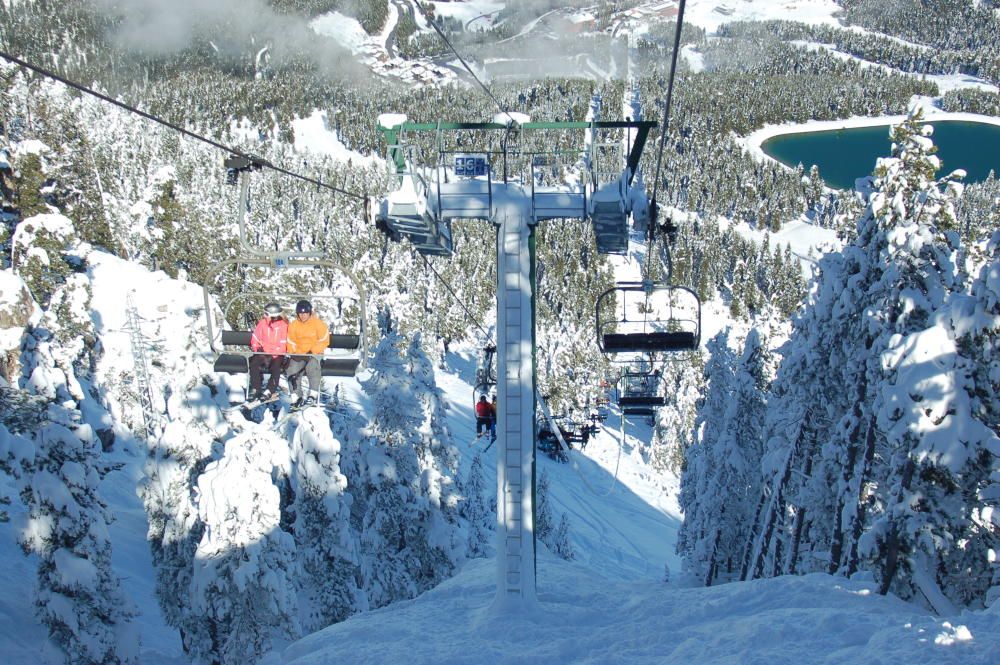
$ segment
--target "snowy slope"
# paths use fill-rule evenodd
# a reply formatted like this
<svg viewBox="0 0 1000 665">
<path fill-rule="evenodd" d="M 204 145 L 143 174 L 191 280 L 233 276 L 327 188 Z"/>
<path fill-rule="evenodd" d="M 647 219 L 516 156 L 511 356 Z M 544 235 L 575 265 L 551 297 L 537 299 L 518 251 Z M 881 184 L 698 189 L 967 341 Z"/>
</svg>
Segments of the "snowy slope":
<svg viewBox="0 0 1000 665">
<path fill-rule="evenodd" d="M 747 663 L 775 665 L 824 664 L 989 664 L 1000 648 L 1000 612 L 978 613 L 945 620 L 930 617 L 897 599 L 875 595 L 866 584 L 820 575 L 788 577 L 707 588 L 675 588 L 649 577 L 617 581 L 586 565 L 563 562 L 543 552 L 539 557 L 540 614 L 499 618 L 490 614 L 494 574 L 492 560 L 473 560 L 460 574 L 417 599 L 355 617 L 298 641 L 287 649 L 279 660 L 290 665 L 316 665 L 334 663 L 434 663 L 438 665 L 474 663 L 544 664 L 563 663 L 631 663 L 684 664 Z"/>
</svg>

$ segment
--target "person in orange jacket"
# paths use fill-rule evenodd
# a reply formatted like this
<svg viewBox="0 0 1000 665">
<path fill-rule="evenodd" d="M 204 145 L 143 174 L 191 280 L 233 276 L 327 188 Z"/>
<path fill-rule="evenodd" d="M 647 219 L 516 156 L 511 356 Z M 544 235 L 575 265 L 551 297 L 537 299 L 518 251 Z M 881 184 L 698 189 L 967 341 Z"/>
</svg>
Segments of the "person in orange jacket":
<svg viewBox="0 0 1000 665">
<path fill-rule="evenodd" d="M 319 404 L 322 373 L 320 358 L 330 341 L 329 330 L 326 324 L 314 315 L 311 303 L 306 300 L 300 300 L 296 306 L 296 319 L 289 324 L 287 345 L 290 357 L 286 372 L 294 402 L 302 401 L 302 373 L 306 375 L 309 386 L 309 393 L 302 404 L 307 407 Z"/>
</svg>

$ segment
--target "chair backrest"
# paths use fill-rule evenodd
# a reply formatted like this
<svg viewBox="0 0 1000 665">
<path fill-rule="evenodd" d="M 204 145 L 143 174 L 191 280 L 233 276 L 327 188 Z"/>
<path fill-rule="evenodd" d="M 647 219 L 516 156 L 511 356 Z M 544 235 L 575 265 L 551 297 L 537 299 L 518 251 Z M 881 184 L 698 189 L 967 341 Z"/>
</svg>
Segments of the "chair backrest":
<svg viewBox="0 0 1000 665">
<path fill-rule="evenodd" d="M 224 330 L 221 334 L 221 341 L 224 346 L 232 346 L 249 347 L 250 342 L 252 335 L 251 331 L 229 330 Z"/>
</svg>

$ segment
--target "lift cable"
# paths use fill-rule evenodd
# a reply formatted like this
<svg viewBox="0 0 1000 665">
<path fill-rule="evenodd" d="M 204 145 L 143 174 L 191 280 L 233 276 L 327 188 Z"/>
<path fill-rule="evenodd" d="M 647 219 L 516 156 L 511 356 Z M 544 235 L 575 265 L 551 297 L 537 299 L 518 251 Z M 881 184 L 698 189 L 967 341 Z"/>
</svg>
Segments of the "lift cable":
<svg viewBox="0 0 1000 665">
<path fill-rule="evenodd" d="M 282 168 L 267 161 L 188 130 L 180 126 L 131 106 L 36 65 L 31 64 L 0 50 L 0 57 L 13 63 L 116 106 L 209 145 L 228 152 L 232 155 L 250 160 L 254 163 L 281 173 L 350 197 L 362 201 L 367 201 L 367 196 L 345 190 L 313 178 Z"/>
<path fill-rule="evenodd" d="M 462 300 L 455 292 L 449 283 L 437 272 L 433 266 L 423 254 L 420 255 L 425 264 L 445 287 L 458 304 L 465 310 L 467 318 L 486 336 L 489 344 L 495 344 L 491 336 L 480 323 Z"/>
<path fill-rule="evenodd" d="M 233 155 L 245 158 L 276 171 L 366 202 L 367 197 L 319 181 L 282 168 L 236 149 L 190 131 L 184 128 L 112 98 L 41 67 L 29 63 L 0 50 L 0 57 L 20 66 L 109 103 L 209 145 L 226 151 Z M 465 311 L 470 321 L 493 343 L 492 337 L 479 322 L 447 281 L 435 270 L 426 257 L 421 254 L 422 260 Z M 484 85 L 483 89 L 498 105 L 500 104 Z M 443 34 L 438 31 L 442 38 L 450 46 Z M 455 52 L 464 65 L 464 60 Z"/>
<path fill-rule="evenodd" d="M 670 114 L 677 62 L 679 53 L 685 6 L 685 0 L 680 0 L 675 35 L 668 85 L 666 101 L 664 108 L 664 113 L 654 179 L 652 201 L 655 205 L 665 141 L 668 133 Z"/>
<path fill-rule="evenodd" d="M 653 184 L 653 190 L 650 205 L 651 210 L 649 226 L 649 241 L 647 249 L 646 266 L 646 279 L 651 279 L 652 260 L 656 236 L 658 211 L 657 194 L 660 183 L 660 175 L 665 143 L 669 130 L 669 124 L 676 70 L 680 46 L 686 0 L 680 0 L 679 5 L 667 92 L 662 123 Z M 666 246 L 669 258 L 669 245 Z"/>
<path fill-rule="evenodd" d="M 498 99 L 490 90 L 479 78 L 451 43 L 437 24 L 428 14 L 425 8 L 418 1 L 417 5 L 425 19 L 433 28 L 438 35 L 458 59 L 463 66 L 483 90 L 488 97 L 496 104 L 500 111 L 508 116 L 513 124 L 514 119 L 508 110 L 506 110 Z"/>
</svg>

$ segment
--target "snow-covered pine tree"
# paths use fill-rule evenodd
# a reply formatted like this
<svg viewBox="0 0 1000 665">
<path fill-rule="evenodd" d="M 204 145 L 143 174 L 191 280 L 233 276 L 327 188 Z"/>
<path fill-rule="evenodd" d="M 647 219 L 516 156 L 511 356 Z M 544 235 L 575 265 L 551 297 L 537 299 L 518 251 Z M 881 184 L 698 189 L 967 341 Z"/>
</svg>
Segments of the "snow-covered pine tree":
<svg viewBox="0 0 1000 665">
<path fill-rule="evenodd" d="M 662 374 L 666 388 L 664 392 L 668 408 L 659 409 L 651 443 L 650 462 L 655 469 L 679 474 L 682 466 L 686 450 L 691 446 L 697 409 L 697 401 L 700 395 L 703 378 L 703 363 L 700 356 L 694 356 L 688 361 L 665 363 Z"/>
<path fill-rule="evenodd" d="M 473 558 L 482 557 L 487 554 L 492 532 L 495 527 L 496 519 L 495 502 L 490 501 L 483 475 L 483 466 L 481 453 L 477 453 L 473 459 L 468 475 L 462 486 L 462 490 L 465 498 L 461 505 L 462 516 L 469 522 L 467 539 L 469 556 Z"/>
<path fill-rule="evenodd" d="M 863 542 L 859 533 L 869 525 L 857 514 L 845 551 L 849 569 L 854 563 L 854 547 L 874 570 L 882 594 L 892 589 L 906 599 L 920 593 L 938 612 L 952 609 L 939 587 L 940 556 L 950 550 L 950 535 L 968 512 L 963 506 L 961 471 L 976 443 L 957 434 L 970 424 L 971 415 L 954 382 L 955 347 L 932 318 L 961 286 L 959 235 L 955 229 L 954 200 L 960 192 L 953 173 L 939 181 L 934 177 L 940 166 L 929 125 L 920 125 L 918 112 L 893 129 L 893 157 L 879 160 L 868 208 L 859 223 L 859 242 L 867 252 L 869 269 L 865 296 L 867 333 L 864 338 L 870 350 L 865 381 L 872 390 L 861 399 L 871 403 L 854 407 L 855 414 L 871 413 L 864 428 L 865 460 L 872 460 L 871 448 L 879 449 L 877 458 L 888 463 L 876 476 L 882 508 L 873 518 Z M 862 483 L 853 483 L 860 513 Z M 944 354 L 928 368 L 927 361 L 939 353 Z"/>
<path fill-rule="evenodd" d="M 708 359 L 704 368 L 705 390 L 704 398 L 699 402 L 692 445 L 686 451 L 679 495 L 679 504 L 685 518 L 678 532 L 676 551 L 681 557 L 686 572 L 704 583 L 708 584 L 712 555 L 719 535 L 715 526 L 719 513 L 724 512 L 725 506 L 718 502 L 719 495 L 714 485 L 713 472 L 721 461 L 716 457 L 716 445 L 722 433 L 721 424 L 726 408 L 730 387 L 734 379 L 735 358 L 728 344 L 730 331 L 726 329 L 707 342 Z"/>
<path fill-rule="evenodd" d="M 69 662 L 137 663 L 139 638 L 130 625 L 136 609 L 122 591 L 119 580 L 111 568 L 111 545 L 107 527 L 113 518 L 97 491 L 100 480 L 112 469 L 101 460 L 101 444 L 91 425 L 87 424 L 79 406 L 90 397 L 76 372 L 87 378 L 100 351 L 89 312 L 90 286 L 85 272 L 87 247 L 81 245 L 71 221 L 58 213 L 38 215 L 20 223 L 14 233 L 15 269 L 42 296 L 47 307 L 22 342 L 22 387 L 41 398 L 58 402 L 49 405 L 34 434 L 35 453 L 23 466 L 20 487 L 22 501 L 28 509 L 28 524 L 20 540 L 23 550 L 39 555 L 38 587 L 35 605 L 40 621 L 49 629 L 48 657 Z"/>
<path fill-rule="evenodd" d="M 328 418 L 318 410 L 305 410 L 291 439 L 291 477 L 294 501 L 291 511 L 294 515 L 293 532 L 303 577 L 299 584 L 303 596 L 301 606 L 304 630 L 314 631 L 344 619 L 368 605 L 359 587 L 360 573 L 357 563 L 357 542 L 349 523 L 352 498 L 347 491 L 347 479 L 340 469 L 341 443 L 331 430 Z"/>
<path fill-rule="evenodd" d="M 708 469 L 706 486 L 718 508 L 717 512 L 706 515 L 710 540 L 705 577 L 706 585 L 733 579 L 741 570 L 746 544 L 750 537 L 760 490 L 759 473 L 762 450 L 762 432 L 766 395 L 770 379 L 769 356 L 764 340 L 756 329 L 751 329 L 747 335 L 740 358 L 736 363 L 728 388 L 728 400 L 719 422 L 720 431 L 710 455 L 717 462 Z"/>
<path fill-rule="evenodd" d="M 149 525 L 147 535 L 156 574 L 156 596 L 166 623 L 178 630 L 185 653 L 190 653 L 194 645 L 204 643 L 208 638 L 208 626 L 200 612 L 195 611 L 190 591 L 194 572 L 195 554 L 206 527 L 199 517 L 195 502 L 196 480 L 210 461 L 215 434 L 204 420 L 190 417 L 198 415 L 190 410 L 180 410 L 180 417 L 167 423 L 162 434 L 152 447 L 146 467 L 146 477 L 140 489 Z"/>
<path fill-rule="evenodd" d="M 573 559 L 575 555 L 570 539 L 570 522 L 565 512 L 561 514 L 557 524 L 550 496 L 550 478 L 547 470 L 543 470 L 538 479 L 535 490 L 535 538 L 542 543 L 554 554 L 566 560 Z"/>
<path fill-rule="evenodd" d="M 972 411 L 976 418 L 990 428 L 996 437 L 1000 437 L 1000 231 L 995 231 L 987 245 L 986 259 L 970 289 L 971 295 L 976 301 L 976 324 L 973 329 L 960 336 L 960 347 L 972 363 L 971 377 L 965 387 L 972 400 Z M 957 565 L 950 561 L 945 562 L 949 568 L 957 571 L 980 570 L 987 563 L 989 570 L 980 575 L 966 575 L 948 587 L 966 604 L 974 597 L 990 607 L 1000 598 L 1000 561 L 988 562 L 989 550 L 997 551 L 996 533 L 1000 526 L 997 516 L 1000 512 L 1000 442 L 994 439 L 969 460 L 978 467 L 974 486 L 971 482 L 966 492 L 975 489 L 975 495 L 979 500 L 973 507 L 967 524 L 968 541 L 972 543 L 992 543 L 985 553 L 982 546 L 969 548 L 971 557 Z M 990 587 L 982 594 L 984 579 L 988 574 Z M 986 563 L 982 559 L 984 552 L 987 556 Z"/>
<path fill-rule="evenodd" d="M 443 391 L 437 387 L 433 363 L 422 346 L 422 334 L 415 332 L 405 352 L 405 360 L 413 386 L 413 391 L 422 421 L 417 431 L 419 437 L 416 449 L 420 460 L 422 493 L 429 497 L 434 508 L 450 522 L 454 522 L 458 512 L 458 496 L 453 479 L 458 467 L 459 452 L 453 444 L 451 434 L 447 427 L 446 402 Z"/>
<path fill-rule="evenodd" d="M 28 438 L 18 433 L 10 431 L 4 423 L 0 422 L 0 473 L 5 486 L 4 493 L 0 493 L 0 506 L 10 506 L 13 498 L 6 494 L 6 486 L 8 486 L 8 479 L 12 480 L 22 476 L 22 470 L 30 467 L 33 460 L 35 451 L 33 442 Z M 11 406 L 7 398 L 9 394 L 9 390 L 4 390 L 0 395 L 5 399 L 0 400 L 0 405 L 9 410 Z M 6 510 L 0 508 L 0 523 L 9 523 L 10 517 Z M 13 489 L 13 483 L 9 486 Z"/>
<path fill-rule="evenodd" d="M 851 378 L 846 373 L 856 352 L 850 330 L 853 314 L 844 256 L 832 251 L 817 262 L 814 284 L 806 304 L 794 319 L 791 337 L 781 350 L 784 356 L 773 384 L 764 433 L 765 445 L 762 464 L 761 512 L 753 539 L 749 544 L 741 577 L 746 579 L 782 572 L 823 570 L 821 553 L 830 551 L 830 526 L 838 520 L 834 490 L 847 471 L 836 457 L 836 451 L 820 445 L 830 439 L 833 425 L 850 406 L 844 385 Z"/>
<path fill-rule="evenodd" d="M 555 532 L 556 526 L 550 503 L 549 490 L 550 480 L 547 470 L 543 469 L 536 482 L 535 495 L 535 501 L 534 530 L 536 539 L 544 543 L 548 544 Z"/>
<path fill-rule="evenodd" d="M 361 516 L 361 571 L 371 607 L 380 607 L 400 599 L 410 598 L 444 580 L 454 570 L 455 560 L 464 553 L 464 543 L 460 543 L 452 515 L 457 513 L 445 467 L 437 466 L 440 455 L 449 455 L 446 444 L 433 438 L 444 429 L 429 415 L 441 408 L 422 368 L 430 369 L 430 359 L 417 360 L 408 352 L 408 359 L 400 353 L 404 341 L 397 331 L 389 309 L 385 308 L 378 316 L 382 337 L 370 360 L 368 377 L 361 382 L 372 403 L 373 418 L 368 428 L 369 436 L 361 445 L 358 511 Z"/>
<path fill-rule="evenodd" d="M 297 569 L 295 547 L 292 537 L 281 529 L 281 496 L 271 477 L 275 468 L 287 471 L 288 459 L 287 442 L 272 432 L 264 430 L 252 430 L 228 440 L 223 458 L 208 465 L 198 480 L 198 511 L 205 528 L 196 552 L 191 592 L 195 612 L 200 614 L 207 629 L 190 642 L 188 654 L 195 658 L 226 665 L 254 663 L 269 649 L 273 638 L 292 639 L 299 635 L 295 582 Z"/>
<path fill-rule="evenodd" d="M 569 520 L 567 515 L 564 511 L 560 518 L 559 524 L 552 539 L 551 550 L 559 557 L 566 560 L 571 560 L 575 558 L 575 552 L 572 546 L 570 538 L 570 529 Z"/>
<path fill-rule="evenodd" d="M 784 568 L 787 572 L 815 570 L 825 558 L 830 572 L 873 571 L 883 593 L 891 589 L 905 598 L 919 597 L 941 612 L 985 594 L 988 582 L 971 595 L 959 577 L 989 577 L 973 563 L 984 558 L 974 525 L 981 506 L 979 495 L 986 430 L 976 419 L 962 392 L 971 390 L 963 375 L 976 373 L 957 349 L 946 321 L 964 320 L 954 315 L 962 290 L 958 237 L 953 228 L 953 202 L 956 190 L 951 177 L 934 180 L 938 164 L 929 134 L 913 117 L 894 130 L 893 157 L 879 162 L 865 214 L 859 220 L 854 240 L 839 253 L 820 261 L 820 277 L 787 345 L 768 424 L 770 438 L 764 473 L 770 475 L 772 499 L 760 524 L 752 574 L 771 574 L 760 569 L 761 553 L 775 550 L 782 524 L 774 524 L 786 501 L 794 518 L 783 526 L 790 545 Z"/>
<path fill-rule="evenodd" d="M 44 650 L 47 661 L 77 664 L 104 663 L 138 663 L 138 634 L 130 624 L 137 610 L 123 592 L 111 565 L 111 545 L 107 528 L 112 516 L 96 491 L 102 474 L 108 470 L 100 461 L 100 445 L 89 426 L 83 426 L 75 433 L 63 425 L 50 422 L 41 426 L 35 437 L 35 453 L 24 472 L 21 498 L 28 511 L 28 522 L 19 540 L 24 551 L 39 556 L 38 586 L 35 602 L 37 616 L 49 631 L 49 643 Z M 72 423 L 71 411 L 51 404 L 49 414 Z"/>
</svg>

